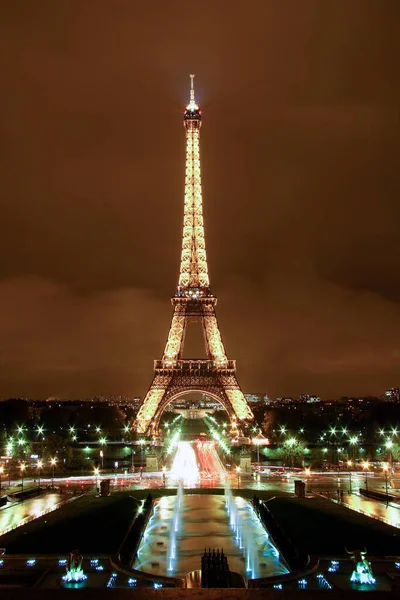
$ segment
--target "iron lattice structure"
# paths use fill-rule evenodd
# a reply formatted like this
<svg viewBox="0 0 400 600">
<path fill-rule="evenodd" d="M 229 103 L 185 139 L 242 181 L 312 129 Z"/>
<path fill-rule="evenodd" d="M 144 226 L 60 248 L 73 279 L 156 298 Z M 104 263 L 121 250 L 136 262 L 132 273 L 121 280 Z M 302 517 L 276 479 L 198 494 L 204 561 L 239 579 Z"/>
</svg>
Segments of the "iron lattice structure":
<svg viewBox="0 0 400 600">
<path fill-rule="evenodd" d="M 193 82 L 194 75 L 191 75 L 190 101 L 184 113 L 184 126 L 186 130 L 186 163 L 183 235 L 179 281 L 176 293 L 172 300 L 174 310 L 170 329 L 162 359 L 154 361 L 154 374 L 152 383 L 139 409 L 135 424 L 136 432 L 143 434 L 157 433 L 161 415 L 168 404 L 178 397 L 189 391 L 194 391 L 209 394 L 219 401 L 227 411 L 231 419 L 244 424 L 254 418 L 237 381 L 235 361 L 227 358 L 219 329 L 215 309 L 218 299 L 211 293 L 208 270 L 205 243 L 202 202 L 199 141 L 201 124 L 201 112 L 195 101 Z M 182 359 L 186 327 L 189 320 L 200 321 L 203 329 L 207 359 Z"/>
</svg>

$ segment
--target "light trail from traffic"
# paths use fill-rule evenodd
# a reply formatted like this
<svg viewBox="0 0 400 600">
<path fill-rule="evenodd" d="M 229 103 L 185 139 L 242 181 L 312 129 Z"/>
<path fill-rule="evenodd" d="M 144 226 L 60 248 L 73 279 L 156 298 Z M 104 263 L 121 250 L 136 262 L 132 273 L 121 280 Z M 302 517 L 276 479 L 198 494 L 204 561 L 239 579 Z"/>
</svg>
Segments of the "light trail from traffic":
<svg viewBox="0 0 400 600">
<path fill-rule="evenodd" d="M 173 463 L 169 472 L 169 477 L 176 480 L 182 480 L 186 486 L 194 485 L 199 482 L 200 475 L 199 468 L 197 464 L 195 452 L 190 442 L 181 441 L 176 444 L 177 448 Z"/>
<path fill-rule="evenodd" d="M 202 441 L 198 440 L 195 447 L 200 467 L 201 477 L 208 478 L 215 478 L 222 479 L 225 475 L 225 470 L 216 451 L 215 442 L 209 441 Z"/>
</svg>

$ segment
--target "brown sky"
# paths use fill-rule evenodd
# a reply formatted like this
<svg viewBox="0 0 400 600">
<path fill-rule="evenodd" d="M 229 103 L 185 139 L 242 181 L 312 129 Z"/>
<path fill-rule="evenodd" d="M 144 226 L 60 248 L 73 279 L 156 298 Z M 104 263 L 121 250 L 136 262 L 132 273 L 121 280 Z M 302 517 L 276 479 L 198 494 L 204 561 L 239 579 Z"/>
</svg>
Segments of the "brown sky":
<svg viewBox="0 0 400 600">
<path fill-rule="evenodd" d="M 0 193 L 1 215 L 0 259 L 0 396 L 84 396 L 100 393 L 143 394 L 151 380 L 153 359 L 161 356 L 171 317 L 170 296 L 174 293 L 178 274 L 183 203 L 184 151 L 183 106 L 187 101 L 189 72 L 196 73 L 197 98 L 203 111 L 201 146 L 207 246 L 212 288 L 219 299 L 218 316 L 229 357 L 238 360 L 238 376 L 245 392 L 267 392 L 272 396 L 314 392 L 328 398 L 345 394 L 377 394 L 400 383 L 400 151 L 400 5 L 398 0 L 236 0 L 205 0 L 200 3 L 123 0 L 14 1 L 3 2 L 0 20 Z"/>
</svg>

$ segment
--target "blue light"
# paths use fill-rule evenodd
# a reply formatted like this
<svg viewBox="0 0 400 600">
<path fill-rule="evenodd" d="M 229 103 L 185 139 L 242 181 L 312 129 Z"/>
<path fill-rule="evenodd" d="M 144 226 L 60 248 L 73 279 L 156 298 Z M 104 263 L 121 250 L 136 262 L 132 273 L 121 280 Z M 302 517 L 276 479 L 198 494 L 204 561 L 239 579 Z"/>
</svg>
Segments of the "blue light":
<svg viewBox="0 0 400 600">
<path fill-rule="evenodd" d="M 35 565 L 36 561 L 35 559 L 29 559 L 28 561 L 27 559 L 26 565 L 30 567 Z"/>
<path fill-rule="evenodd" d="M 273 586 L 274 589 L 282 590 L 283 588 L 282 584 L 276 584 L 274 585 Z"/>
<path fill-rule="evenodd" d="M 59 566 L 65 566 L 67 564 L 67 560 L 65 559 L 60 559 L 58 562 Z"/>
<path fill-rule="evenodd" d="M 129 586 L 132 587 L 136 586 L 137 580 L 132 578 L 129 578 L 127 583 L 128 583 Z"/>
</svg>

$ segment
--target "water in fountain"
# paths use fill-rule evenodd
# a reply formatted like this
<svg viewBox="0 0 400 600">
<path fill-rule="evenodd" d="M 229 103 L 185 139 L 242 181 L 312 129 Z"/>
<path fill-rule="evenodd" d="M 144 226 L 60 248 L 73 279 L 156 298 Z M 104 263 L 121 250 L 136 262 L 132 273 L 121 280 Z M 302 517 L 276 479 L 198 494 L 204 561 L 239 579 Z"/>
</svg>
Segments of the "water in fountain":
<svg viewBox="0 0 400 600">
<path fill-rule="evenodd" d="M 243 549 L 245 558 L 246 572 L 249 576 L 255 576 L 254 570 L 255 562 L 255 551 L 254 542 L 248 520 L 245 521 L 233 497 L 231 489 L 227 482 L 225 485 L 225 504 L 227 513 L 229 516 L 230 526 L 234 533 L 236 542 L 239 548 Z M 251 518 L 254 518 L 254 513 L 251 508 Z"/>
<path fill-rule="evenodd" d="M 176 500 L 172 517 L 170 530 L 169 533 L 169 539 L 167 553 L 167 557 L 168 571 L 174 571 L 174 562 L 176 558 L 177 533 L 179 529 L 179 519 L 183 493 L 183 486 L 180 482 L 177 492 Z"/>
<path fill-rule="evenodd" d="M 237 525 L 235 534 L 232 530 L 226 504 L 227 498 L 219 495 L 207 495 L 183 494 L 179 515 L 179 532 L 172 531 L 178 496 L 165 496 L 155 501 L 156 509 L 154 518 L 149 522 L 137 555 L 131 567 L 155 575 L 165 575 L 183 577 L 188 573 L 199 568 L 200 560 L 205 547 L 223 548 L 229 562 L 230 569 L 248 578 L 262 577 L 281 574 L 289 570 L 269 538 L 267 533 L 254 513 L 248 500 L 236 496 L 229 505 L 234 512 Z M 244 544 L 248 553 L 244 556 Z M 229 499 L 230 490 L 226 490 Z M 253 570 L 246 571 L 247 567 Z"/>
</svg>

